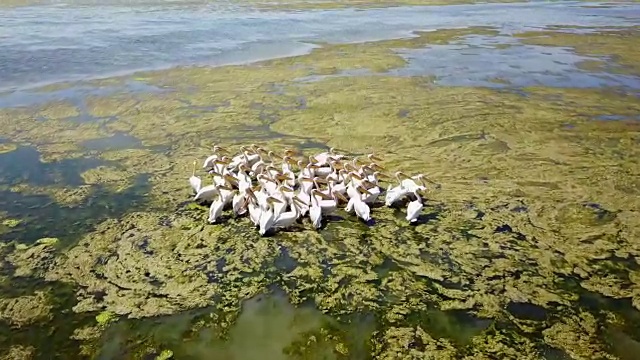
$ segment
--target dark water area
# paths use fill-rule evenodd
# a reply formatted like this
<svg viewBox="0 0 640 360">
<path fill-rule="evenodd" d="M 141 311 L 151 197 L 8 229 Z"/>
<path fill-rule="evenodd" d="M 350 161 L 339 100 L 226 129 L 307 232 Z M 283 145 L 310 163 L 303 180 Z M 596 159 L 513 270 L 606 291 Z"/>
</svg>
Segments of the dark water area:
<svg viewBox="0 0 640 360">
<path fill-rule="evenodd" d="M 73 159 L 65 159 L 58 161 L 47 163 L 41 161 L 39 152 L 36 148 L 28 146 L 21 146 L 15 150 L 0 155 L 0 184 L 7 185 L 14 185 L 23 184 L 37 186 L 57 185 L 64 186 L 76 186 L 83 185 L 84 182 L 80 175 L 83 172 L 101 165 L 107 165 L 109 162 L 99 159 L 86 157 Z"/>
<path fill-rule="evenodd" d="M 39 239 L 49 237 L 59 238 L 66 244 L 71 244 L 80 236 L 88 232 L 96 225 L 109 218 L 117 218 L 129 212 L 144 208 L 147 200 L 145 196 L 149 188 L 148 175 L 142 174 L 134 179 L 133 184 L 123 191 L 116 192 L 101 185 L 95 185 L 91 186 L 85 198 L 80 203 L 70 206 L 59 203 L 49 195 L 39 194 L 26 194 L 10 191 L 0 191 L 0 207 L 9 218 L 18 219 L 22 222 L 10 231 L 0 236 L 2 240 L 14 241 L 31 244 Z"/>
</svg>

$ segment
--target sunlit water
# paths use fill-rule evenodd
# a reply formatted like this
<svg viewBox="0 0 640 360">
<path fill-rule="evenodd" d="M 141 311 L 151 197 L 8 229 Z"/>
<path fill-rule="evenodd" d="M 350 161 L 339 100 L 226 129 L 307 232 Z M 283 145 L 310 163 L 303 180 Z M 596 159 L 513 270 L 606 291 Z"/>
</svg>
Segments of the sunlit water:
<svg viewBox="0 0 640 360">
<path fill-rule="evenodd" d="M 637 25 L 640 18 L 640 4 L 608 8 L 590 8 L 575 2 L 549 3 L 497 4 L 391 8 L 387 9 L 314 11 L 300 12 L 257 11 L 220 2 L 206 5 L 186 4 L 135 6 L 107 4 L 90 6 L 57 2 L 57 5 L 25 7 L 0 10 L 0 92 L 66 80 L 82 79 L 128 73 L 138 70 L 167 68 L 178 65 L 206 64 L 215 65 L 247 62 L 306 53 L 313 48 L 312 42 L 342 43 L 410 36 L 412 31 L 475 26 L 492 26 L 507 34 L 556 25 L 565 25 L 591 27 Z M 453 56 L 447 56 L 448 71 L 458 65 L 477 70 L 485 68 L 483 61 L 472 63 L 468 59 L 476 54 L 457 50 Z M 528 59 L 530 50 L 516 48 L 510 58 Z"/>
</svg>

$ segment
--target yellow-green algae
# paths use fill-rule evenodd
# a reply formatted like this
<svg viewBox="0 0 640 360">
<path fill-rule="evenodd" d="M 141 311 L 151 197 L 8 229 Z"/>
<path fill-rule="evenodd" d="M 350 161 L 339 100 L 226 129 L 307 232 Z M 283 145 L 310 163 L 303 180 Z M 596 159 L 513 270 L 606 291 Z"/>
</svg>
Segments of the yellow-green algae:
<svg viewBox="0 0 640 360">
<path fill-rule="evenodd" d="M 116 320 L 117 320 L 117 316 L 113 313 L 109 311 L 104 311 L 102 312 L 96 316 L 96 320 L 99 326 L 104 326 Z"/>
<path fill-rule="evenodd" d="M 11 152 L 17 149 L 17 144 L 13 143 L 6 143 L 2 142 L 1 144 L 0 142 L 0 154 Z"/>
<path fill-rule="evenodd" d="M 35 352 L 35 348 L 30 346 L 29 347 L 25 346 L 17 345 L 18 346 L 13 346 L 9 348 L 6 352 L 0 352 L 0 360 L 29 360 L 33 359 L 33 355 Z"/>
<path fill-rule="evenodd" d="M 9 322 L 12 326 L 19 327 L 32 324 L 32 323 L 50 320 L 52 316 L 50 313 L 51 307 L 48 302 L 48 296 L 40 290 L 32 295 L 29 295 L 16 298 L 6 298 L 0 299 L 0 320 Z"/>
<path fill-rule="evenodd" d="M 11 228 L 13 228 L 17 226 L 21 223 L 21 221 L 17 219 L 6 219 L 2 221 L 2 225 Z"/>
<path fill-rule="evenodd" d="M 174 92 L 136 97 L 135 106 L 108 110 L 117 97 L 95 100 L 97 115 L 119 117 L 103 125 L 110 131 L 128 131 L 148 145 L 171 145 L 167 152 L 138 149 L 103 152 L 100 156 L 125 168 L 102 168 L 85 173 L 87 180 L 99 183 L 128 178 L 134 172 L 151 172 L 150 208 L 103 221 L 69 250 L 56 256 L 54 248 L 43 244 L 3 250 L 18 275 L 64 281 L 79 287 L 74 312 L 108 313 L 127 318 L 143 318 L 211 306 L 216 338 L 232 335 L 242 302 L 275 284 L 284 290 L 294 305 L 311 303 L 320 310 L 342 320 L 355 313 L 373 314 L 379 323 L 368 344 L 374 358 L 540 359 L 546 345 L 578 359 L 590 353 L 607 359 L 616 356 L 600 332 L 607 311 L 584 310 L 584 294 L 601 294 L 640 309 L 639 225 L 640 213 L 640 124 L 632 121 L 605 122 L 593 120 L 601 115 L 633 115 L 640 112 L 638 97 L 609 89 L 552 89 L 540 87 L 524 89 L 526 95 L 467 87 L 437 87 L 422 78 L 397 78 L 380 74 L 405 63 L 390 48 L 428 46 L 484 29 L 427 33 L 418 38 L 357 45 L 328 46 L 301 57 L 270 61 L 251 66 L 182 69 L 144 74 L 149 84 L 176 84 Z M 205 224 L 206 207 L 184 204 L 192 196 L 186 183 L 192 159 L 206 157 L 215 142 L 233 149 L 252 141 L 281 152 L 285 147 L 298 147 L 306 153 L 319 150 L 317 142 L 355 153 L 373 151 L 384 155 L 387 171 L 425 172 L 443 186 L 428 196 L 423 224 L 408 227 L 398 209 L 374 208 L 375 225 L 369 228 L 347 214 L 317 233 L 305 222 L 294 232 L 284 232 L 270 238 L 259 238 L 245 220 L 226 218 L 223 225 Z M 25 132 L 13 127 L 8 136 L 35 143 L 49 139 L 28 121 L 38 114 L 23 110 L 6 110 L 0 118 L 8 124 L 12 114 L 26 113 Z M 308 75 L 335 74 L 364 65 L 377 76 L 337 77 L 311 82 L 294 81 Z M 470 326 L 454 316 L 460 312 L 491 323 L 458 337 L 456 328 Z M 331 355 L 349 358 L 355 348 L 344 339 L 332 345 Z M 78 132 L 70 128 L 56 139 L 63 146 L 95 130 Z M 100 329 L 81 327 L 73 338 L 94 342 Z M 628 333 L 635 323 L 634 316 L 616 316 L 613 321 Z M 216 111 L 195 114 L 180 99 L 199 106 L 217 104 Z M 311 335 L 288 350 L 293 355 L 314 344 Z M 529 310 L 535 317 L 517 311 L 519 306 Z M 64 120 L 49 125 L 65 129 Z M 449 325 L 437 327 L 433 318 Z M 406 117 L 397 116 L 400 110 L 408 110 Z"/>
</svg>

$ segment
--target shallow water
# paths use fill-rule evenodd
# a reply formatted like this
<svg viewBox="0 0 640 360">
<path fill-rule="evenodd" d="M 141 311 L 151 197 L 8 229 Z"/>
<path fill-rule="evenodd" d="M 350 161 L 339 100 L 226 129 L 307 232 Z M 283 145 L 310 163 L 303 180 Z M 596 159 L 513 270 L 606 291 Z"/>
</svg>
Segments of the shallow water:
<svg viewBox="0 0 640 360">
<path fill-rule="evenodd" d="M 565 286 L 531 258 L 563 266 L 568 261 L 556 250 L 563 242 L 540 243 L 555 236 L 533 223 L 537 202 L 523 195 L 545 188 L 544 198 L 589 174 L 567 179 L 545 179 L 566 163 L 585 161 L 581 168 L 596 167 L 575 151 L 569 161 L 533 148 L 516 156 L 534 158 L 532 164 L 555 163 L 557 167 L 530 181 L 517 181 L 522 174 L 510 174 L 508 199 L 523 198 L 505 216 L 489 195 L 484 202 L 478 198 L 499 188 L 500 164 L 505 165 L 529 138 L 503 138 L 485 129 L 468 131 L 500 95 L 517 93 L 527 99 L 537 94 L 520 88 L 538 85 L 553 93 L 536 104 L 536 116 L 527 118 L 556 127 L 570 148 L 602 155 L 602 147 L 583 149 L 584 123 L 574 122 L 578 114 L 564 114 L 561 126 L 548 121 L 563 88 L 600 89 L 613 100 L 640 89 L 639 74 L 580 69 L 581 61 L 616 62 L 613 57 L 578 55 L 573 48 L 525 45 L 511 34 L 558 25 L 573 33 L 595 32 L 597 27 L 640 25 L 640 4 L 627 4 L 599 9 L 575 2 L 408 7 L 369 10 L 259 11 L 238 3 L 159 3 L 154 0 L 134 7 L 122 2 L 78 2 L 0 10 L 0 110 L 20 119 L 16 139 L 0 136 L 0 145 L 16 147 L 0 155 L 0 217 L 22 221 L 0 226 L 0 256 L 9 240 L 27 247 L 44 237 L 55 237 L 76 252 L 53 260 L 30 253 L 25 262 L 41 269 L 39 275 L 15 277 L 16 264 L 0 258 L 0 287 L 19 282 L 32 292 L 31 281 L 37 277 L 70 280 L 77 299 L 66 297 L 52 321 L 20 329 L 18 338 L 9 336 L 14 329 L 0 319 L 0 344 L 36 346 L 35 358 L 48 358 L 51 348 L 62 358 L 75 356 L 83 341 L 68 339 L 77 327 L 97 331 L 99 336 L 86 341 L 86 353 L 101 359 L 152 358 L 170 348 L 177 358 L 212 359 L 368 358 L 386 345 L 408 350 L 463 348 L 468 354 L 483 342 L 507 334 L 496 343 L 520 349 L 528 338 L 542 358 L 570 359 L 564 347 L 576 349 L 584 344 L 548 342 L 540 331 L 566 319 L 580 326 L 589 321 L 573 320 L 583 308 L 601 324 L 618 315 L 628 323 L 610 329 L 611 350 L 624 360 L 630 356 L 616 341 L 635 348 L 640 338 L 633 328 L 640 318 L 626 292 L 622 301 L 585 291 L 577 282 Z M 440 176 L 474 158 L 464 152 L 485 154 L 490 161 L 461 174 L 456 181 L 485 183 L 486 187 L 464 199 L 466 207 L 449 211 L 449 199 L 430 201 L 417 227 L 398 227 L 404 216 L 398 211 L 374 208 L 375 226 L 353 223 L 345 213 L 320 232 L 280 234 L 268 239 L 256 238 L 241 221 L 228 217 L 223 225 L 205 226 L 200 216 L 207 210 L 191 204 L 182 183 L 193 156 L 210 150 L 213 143 L 272 143 L 323 152 L 337 136 L 328 127 L 276 127 L 281 120 L 311 113 L 319 117 L 334 111 L 333 120 L 347 122 L 353 116 L 372 122 L 379 113 L 410 126 L 435 117 L 437 129 L 423 128 L 385 142 L 388 150 L 407 141 L 427 146 L 447 166 Z M 469 35 L 445 44 L 430 44 L 422 48 L 393 48 L 408 64 L 377 73 L 367 68 L 344 68 L 291 79 L 292 87 L 266 76 L 265 83 L 227 87 L 224 70 L 207 79 L 213 86 L 180 93 L 157 79 L 166 76 L 184 89 L 190 86 L 170 72 L 96 82 L 90 79 L 183 65 L 223 65 L 306 53 L 324 43 L 344 43 L 412 36 L 411 32 L 482 25 L 497 29 L 500 35 Z M 426 109 L 400 99 L 375 114 L 360 112 L 394 97 L 393 90 L 377 95 L 375 86 L 343 95 L 340 80 L 370 76 L 425 79 L 424 89 L 471 86 L 506 89 L 467 103 L 463 92 L 455 102 L 443 97 Z M 617 223 L 620 210 L 592 193 L 557 217 L 577 228 L 587 222 L 599 247 L 574 268 L 588 267 L 597 260 L 638 270 L 632 254 L 611 255 L 602 228 Z M 589 109 L 589 121 L 613 126 L 640 119 L 618 103 L 610 108 L 603 101 L 604 115 Z M 125 314 L 115 323 L 96 330 L 93 317 L 105 309 Z M 528 111 L 531 104 L 505 97 L 505 111 L 517 116 Z M 454 112 L 473 108 L 452 133 L 447 128 Z M 612 265 L 614 280 L 626 287 L 631 275 Z M 603 138 L 595 142 L 612 147 L 640 139 Z M 286 290 L 248 296 L 265 284 L 281 286 Z M 476 293 L 508 300 L 502 307 L 471 295 Z M 61 128 L 42 138 L 32 125 Z M 48 330 L 61 334 L 55 344 L 42 345 Z M 580 296 L 571 303 L 558 289 L 564 286 Z M 372 146 L 359 129 L 359 137 L 347 141 Z M 338 80 L 336 88 L 321 88 L 324 80 Z M 106 101 L 91 109 L 87 98 Z M 492 266 L 509 258 L 509 269 Z M 635 197 L 634 183 L 621 183 Z M 352 104 L 362 91 L 372 96 Z M 79 115 L 65 114 L 67 104 Z M 493 275 L 477 269 L 482 263 Z M 488 116 L 504 115 L 492 108 Z M 620 164 L 609 159 L 611 170 Z M 545 147 L 566 143 L 544 142 Z M 570 240 L 584 235 L 568 233 Z"/>
<path fill-rule="evenodd" d="M 425 49 L 400 50 L 399 52 L 409 63 L 405 68 L 394 70 L 390 74 L 402 76 L 430 75 L 435 77 L 435 83 L 446 86 L 528 87 L 534 86 L 590 88 L 607 87 L 622 87 L 636 90 L 640 89 L 640 76 L 603 73 L 594 73 L 578 69 L 579 62 L 591 60 L 601 60 L 601 58 L 581 56 L 574 53 L 571 49 L 559 47 L 555 48 L 520 44 L 517 40 L 506 36 L 488 37 L 475 35 L 468 37 L 456 44 L 446 45 L 432 45 Z"/>
<path fill-rule="evenodd" d="M 222 9 L 211 6 L 189 4 L 185 5 L 129 7 L 123 5 L 77 6 L 71 2 L 48 6 L 38 6 L 7 9 L 0 8 L 0 35 L 0 92 L 62 81 L 129 73 L 135 71 L 196 64 L 218 65 L 247 62 L 306 53 L 314 47 L 309 42 L 345 43 L 408 36 L 412 31 L 473 26 L 492 26 L 506 34 L 555 25 L 594 27 L 636 25 L 640 14 L 640 5 L 609 8 L 585 8 L 581 2 L 468 5 L 419 7 L 400 7 L 387 9 L 310 11 L 306 12 L 259 12 L 244 8 Z"/>
</svg>

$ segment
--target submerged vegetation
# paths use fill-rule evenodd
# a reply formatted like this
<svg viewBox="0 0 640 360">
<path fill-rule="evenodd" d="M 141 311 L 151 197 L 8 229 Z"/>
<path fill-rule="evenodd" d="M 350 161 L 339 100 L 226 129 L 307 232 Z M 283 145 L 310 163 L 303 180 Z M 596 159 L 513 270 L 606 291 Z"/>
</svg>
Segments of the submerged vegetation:
<svg viewBox="0 0 640 360">
<path fill-rule="evenodd" d="M 109 95 L 91 100 L 87 110 L 100 121 L 79 123 L 71 120 L 81 112 L 70 103 L 50 103 L 30 108 L 0 109 L 0 136 L 22 145 L 0 144 L 1 189 L 0 285 L 6 291 L 16 284 L 27 284 L 15 292 L 3 291 L 0 300 L 0 356 L 25 359 L 81 351 L 85 357 L 180 359 L 215 355 L 248 359 L 257 353 L 274 354 L 272 359 L 420 359 L 492 359 L 589 358 L 630 359 L 629 349 L 638 348 L 640 317 L 640 121 L 640 98 L 626 89 L 533 87 L 518 89 L 437 86 L 429 76 L 397 77 L 388 73 L 407 64 L 393 49 L 424 47 L 460 39 L 473 34 L 496 35 L 495 28 L 471 28 L 421 33 L 410 39 L 320 47 L 308 55 L 243 66 L 192 68 L 137 74 L 135 80 L 171 90 L 159 94 Z M 279 152 L 291 147 L 308 156 L 333 146 L 351 155 L 383 152 L 386 171 L 412 169 L 438 179 L 441 188 L 426 195 L 424 217 L 413 227 L 394 208 L 375 208 L 375 226 L 368 226 L 339 211 L 328 225 L 316 232 L 308 222 L 272 237 L 260 237 L 245 220 L 227 217 L 221 225 L 206 224 L 201 206 L 192 203 L 187 181 L 193 159 L 209 155 L 215 142 L 233 149 L 252 141 Z M 614 47 L 601 51 L 579 46 L 598 34 L 528 34 L 522 41 L 567 46 L 591 55 L 617 54 L 611 60 L 638 76 L 633 60 L 638 29 L 629 28 Z M 122 132 L 140 141 L 129 148 L 82 148 L 82 142 L 111 136 Z M 56 331 L 59 342 L 41 348 L 45 330 L 34 330 L 36 326 Z M 245 340 L 263 337 L 269 340 L 248 346 Z M 51 284 L 64 284 L 64 297 Z M 300 80 L 319 75 L 335 75 L 310 81 Z M 615 114 L 620 120 L 601 120 Z M 6 335 L 23 328 L 17 337 Z"/>
</svg>

